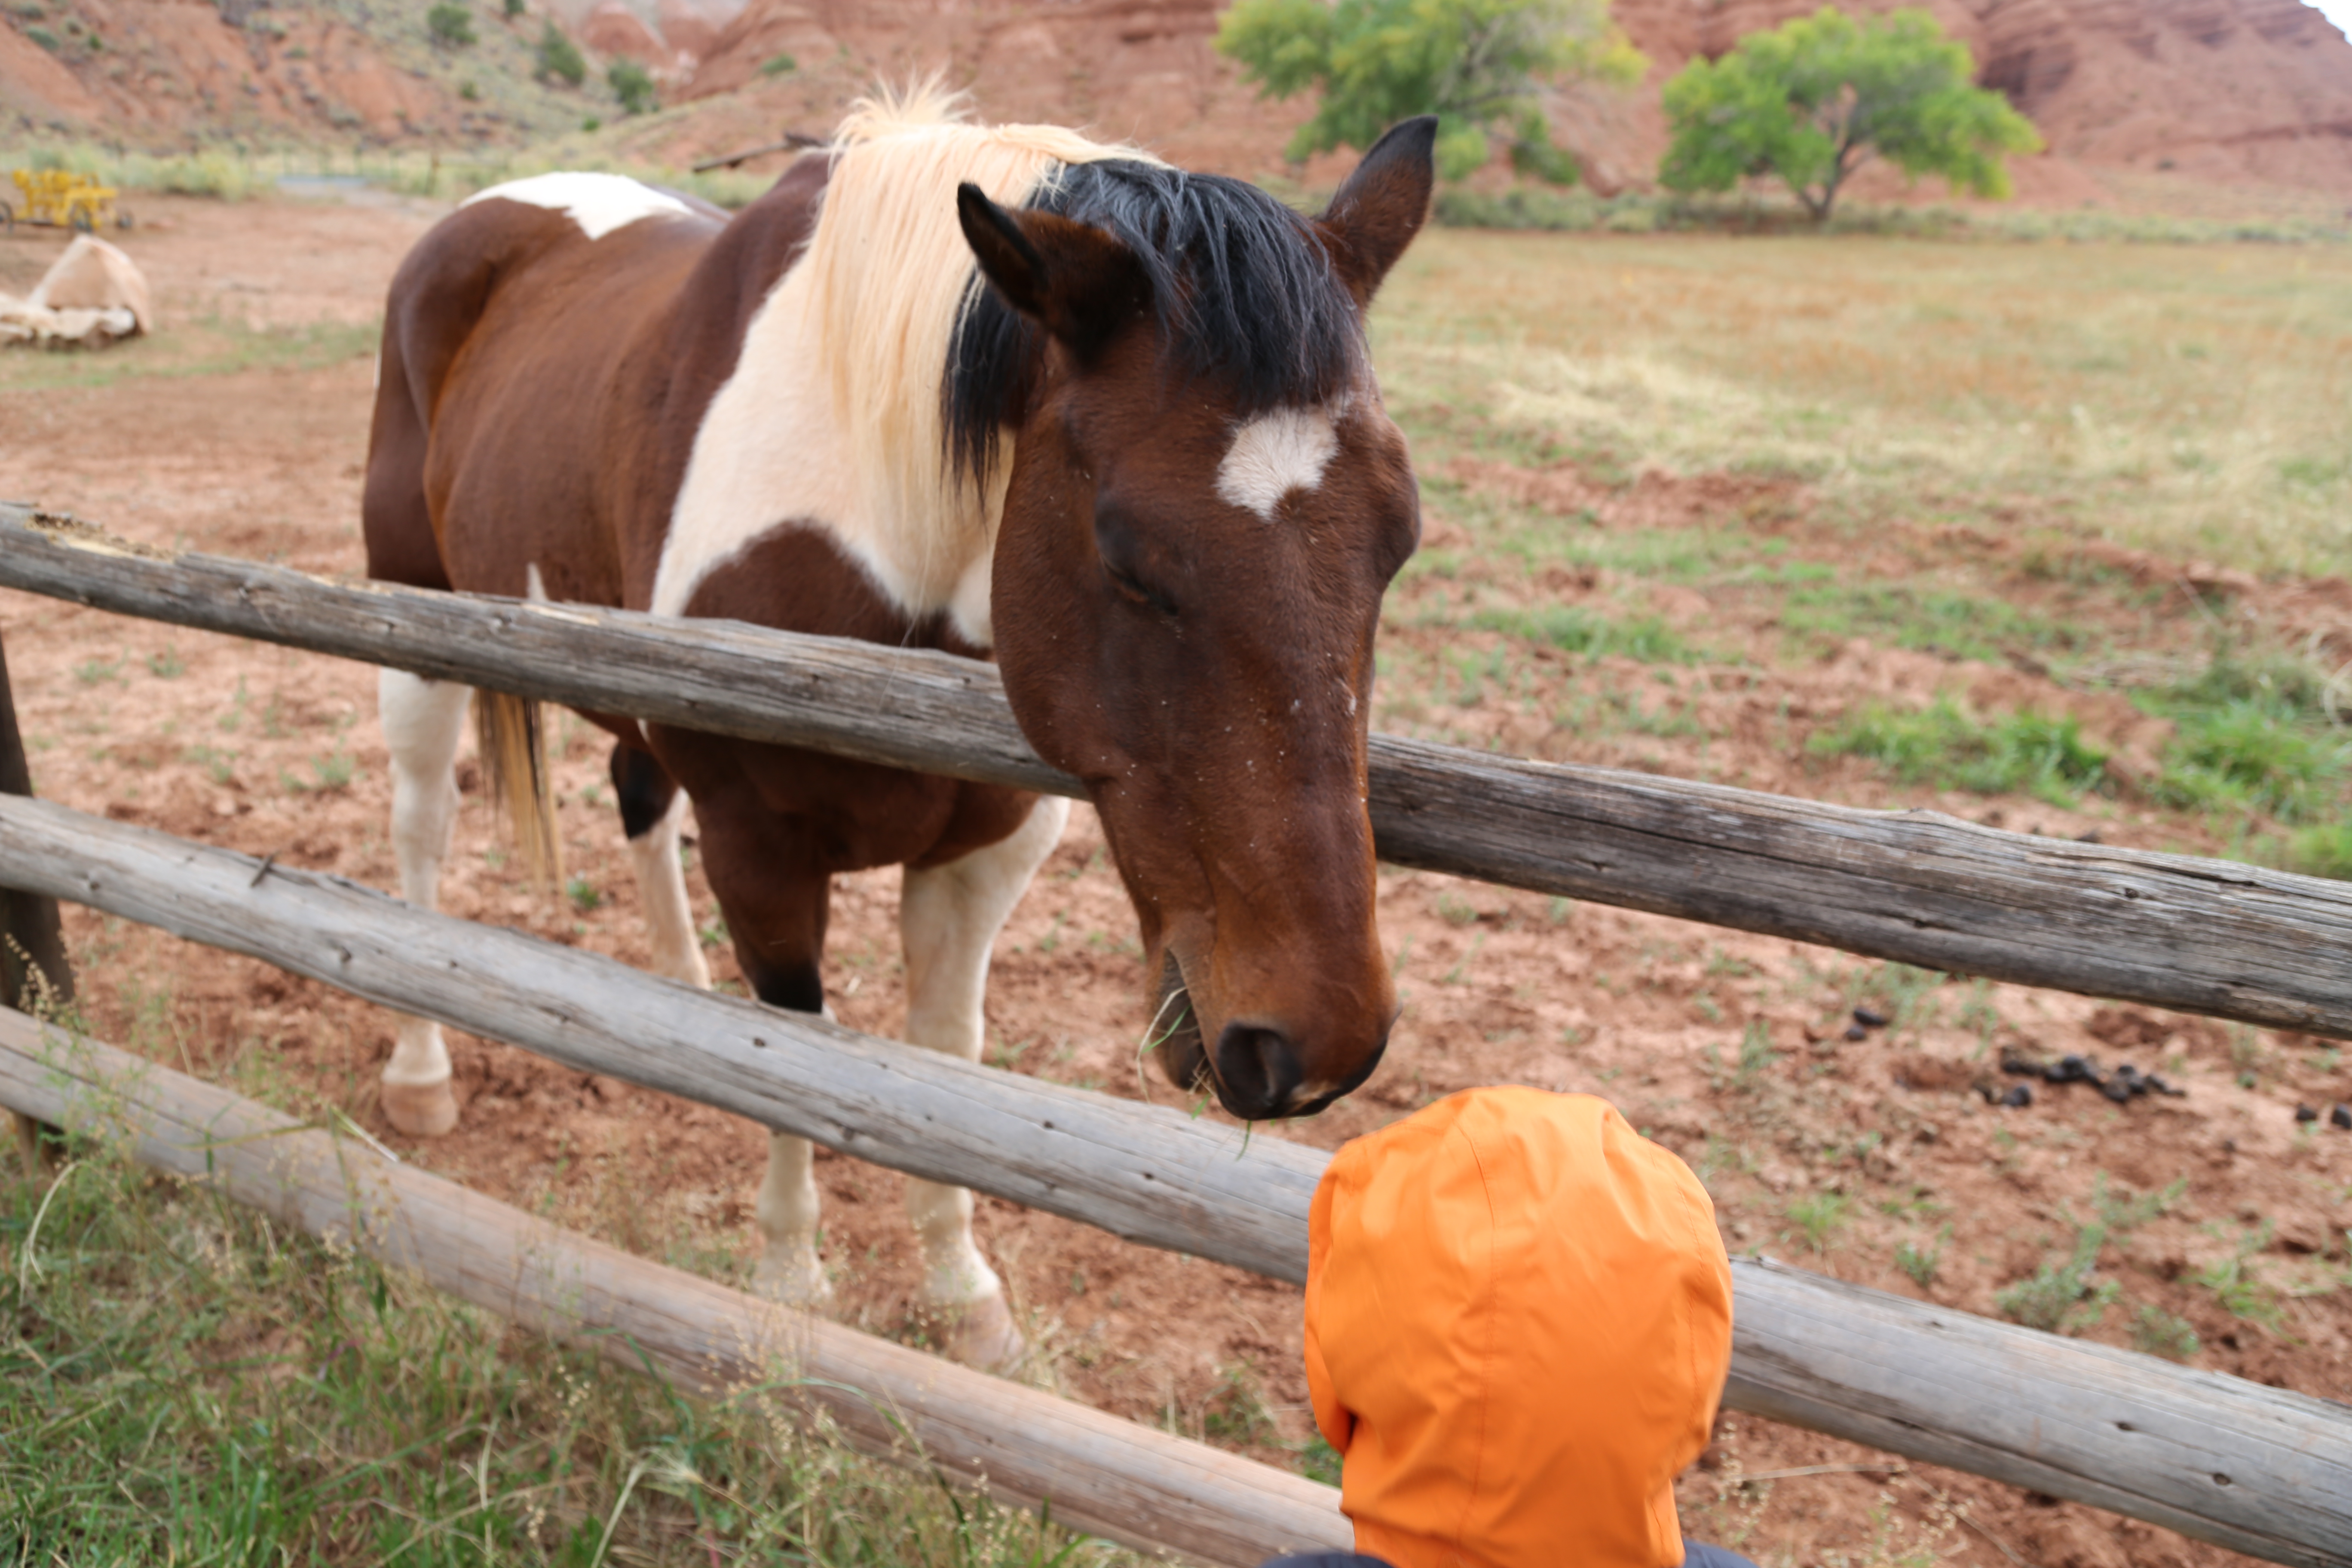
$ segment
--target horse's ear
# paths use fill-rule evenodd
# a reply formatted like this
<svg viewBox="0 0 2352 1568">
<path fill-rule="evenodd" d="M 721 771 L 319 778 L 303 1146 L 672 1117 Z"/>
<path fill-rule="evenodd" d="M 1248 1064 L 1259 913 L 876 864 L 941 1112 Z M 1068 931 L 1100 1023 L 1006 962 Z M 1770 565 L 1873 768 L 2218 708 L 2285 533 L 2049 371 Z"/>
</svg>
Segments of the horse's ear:
<svg viewBox="0 0 2352 1568">
<path fill-rule="evenodd" d="M 1360 304 L 1369 302 L 1384 277 L 1422 227 L 1429 210 L 1434 181 L 1433 145 L 1439 123 L 1435 116 L 1422 116 L 1396 124 L 1373 145 L 1338 192 L 1318 223 L 1330 248 L 1334 265 Z"/>
<path fill-rule="evenodd" d="M 1127 322 L 1150 306 L 1149 279 L 1134 255 L 1112 235 L 1094 226 L 1044 211 L 1009 211 L 994 203 L 977 185 L 966 182 L 958 187 L 958 208 L 962 229 L 983 276 L 1009 305 L 1035 321 L 1085 360 L 1092 357 Z"/>
</svg>

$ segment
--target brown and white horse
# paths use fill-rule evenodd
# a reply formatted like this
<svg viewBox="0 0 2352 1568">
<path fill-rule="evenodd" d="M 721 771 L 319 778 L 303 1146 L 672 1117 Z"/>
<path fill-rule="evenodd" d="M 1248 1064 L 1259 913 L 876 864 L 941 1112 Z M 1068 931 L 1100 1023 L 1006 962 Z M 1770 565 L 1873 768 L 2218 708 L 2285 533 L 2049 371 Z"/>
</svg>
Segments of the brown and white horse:
<svg viewBox="0 0 2352 1568">
<path fill-rule="evenodd" d="M 706 616 L 996 658 L 1017 719 L 1042 756 L 1084 780 L 1139 916 L 1171 1077 L 1251 1119 L 1309 1114 L 1364 1080 L 1381 1054 L 1395 1006 L 1374 921 L 1374 855 L 1365 804 L 1368 699 L 1381 595 L 1419 538 L 1418 494 L 1402 436 L 1384 413 L 1363 343 L 1363 309 L 1426 215 L 1433 123 L 1410 122 L 1376 145 L 1320 218 L 1303 218 L 1245 183 L 1191 174 L 1055 127 L 978 127 L 926 95 L 856 108 L 836 136 L 735 217 L 613 174 L 549 174 L 486 190 L 433 229 L 403 264 L 389 296 L 363 506 L 370 575 L 404 584 Z M 992 942 L 1065 824 L 1065 802 L 592 713 L 618 738 L 610 767 L 662 973 L 708 985 L 678 863 L 681 794 L 694 803 L 704 863 L 749 984 L 770 1005 L 816 1012 L 831 876 L 900 863 L 909 1043 L 976 1059 Z M 456 803 L 453 767 L 470 691 L 387 670 L 380 687 L 404 896 L 433 908 Z M 996 1276 L 971 1242 L 969 1192 L 909 1179 L 907 1203 L 924 1253 L 924 1301 L 964 1360 L 998 1363 L 1020 1348 Z M 758 1205 L 763 1289 L 801 1304 L 826 1296 L 809 1144 L 778 1135 Z M 415 1134 L 455 1125 L 449 1057 L 436 1025 L 404 1018 L 383 1080 L 387 1117 Z M 485 698 L 496 752 L 513 745 L 522 705 Z M 525 843 L 551 838 L 543 789 L 524 792 Z"/>
</svg>

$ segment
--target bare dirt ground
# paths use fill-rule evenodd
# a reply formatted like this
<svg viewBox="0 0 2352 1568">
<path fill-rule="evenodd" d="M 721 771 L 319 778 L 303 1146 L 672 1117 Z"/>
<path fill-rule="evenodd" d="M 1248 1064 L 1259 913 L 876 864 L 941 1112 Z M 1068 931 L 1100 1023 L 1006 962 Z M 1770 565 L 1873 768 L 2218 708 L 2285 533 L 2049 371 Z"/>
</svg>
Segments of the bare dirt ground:
<svg viewBox="0 0 2352 1568">
<path fill-rule="evenodd" d="M 1382 874 L 1381 921 L 1407 1005 L 1385 1065 L 1363 1092 L 1283 1135 L 1330 1148 L 1457 1089 L 1503 1081 L 1606 1095 L 1706 1178 L 1729 1246 L 1976 1312 L 1996 1312 L 1995 1292 L 2067 1258 L 2104 1199 L 2111 1234 L 2095 1272 L 2115 1298 L 2074 1300 L 2077 1331 L 2114 1343 L 2192 1328 L 2195 1364 L 2336 1400 L 2352 1400 L 2352 1296 L 2346 1271 L 2352 1134 L 2296 1125 L 2294 1106 L 2352 1099 L 2352 1076 L 2325 1043 L 2015 988 L 1942 983 L 1827 951 L 1394 869 Z M 165 336 L 64 382 L 0 393 L 0 495 L 69 510 L 133 538 L 352 573 L 371 367 L 364 325 L 401 254 L 434 216 L 425 206 L 151 202 L 130 246 L 158 288 Z M 0 619 L 40 793 L 81 809 L 392 888 L 387 775 L 370 668 L 0 594 Z M 1041 1349 L 1037 1375 L 1091 1403 L 1291 1463 L 1307 1432 L 1296 1290 L 982 1198 L 980 1228 Z M 457 1037 L 462 1128 L 405 1156 L 655 1256 L 730 1277 L 746 1266 L 761 1133 L 734 1118 Z M 2029 1563 L 2059 1568 L 2235 1561 L 2161 1531 L 1742 1416 L 1681 1484 L 1688 1526 L 1775 1563 Z M 161 1058 L 290 1103 L 333 1101 L 388 1141 L 372 1088 L 392 1040 L 386 1015 L 310 983 L 77 910 L 68 919 L 93 1028 Z M 1132 917 L 1085 809 L 1000 942 L 991 998 L 992 1060 L 1118 1095 L 1171 1095 L 1135 1055 L 1147 1019 Z M 1876 804 L 1884 786 L 1803 754 L 1804 712 L 1906 679 L 1902 659 L 1862 647 L 1800 673 L 1621 669 L 1597 660 L 1579 678 L 1599 692 L 1638 679 L 1704 721 L 1596 733 L 1521 723 L 1509 702 L 1462 703 L 1448 722 L 1510 747 Z M 533 897 L 507 865 L 485 801 L 468 794 L 443 908 L 642 964 L 647 957 L 596 732 L 560 720 L 556 769 L 572 897 Z M 847 1321 L 907 1334 L 916 1262 L 893 1173 L 820 1154 L 826 1245 Z M 826 982 L 844 1023 L 888 1036 L 903 1019 L 891 870 L 841 879 Z M 2170 1074 L 2188 1096 L 2112 1104 L 2086 1088 L 2046 1089 L 2029 1109 L 1993 1109 L 1976 1091 L 2010 1049 L 2093 1052 Z M 1951 797 L 1945 807 L 2071 836 L 2091 823 L 2040 803 Z M 1673 504 L 1794 527 L 1731 479 Z M 176 324 L 247 345 L 238 369 L 173 360 Z M 47 259 L 47 240 L 0 246 L 0 287 L 23 286 Z M 1391 610 L 1396 652 L 1442 652 L 1405 593 Z M 1470 474 L 1479 486 L 1589 482 L 1528 471 Z M 2106 817 L 2098 826 L 2134 843 L 2171 830 Z M 1856 1004 L 1893 1023 L 1846 1038 Z M 1608 492 L 1639 521 L 1643 481 Z M 12 360 L 0 388 L 49 374 Z M 701 918 L 717 918 L 697 867 L 689 875 Z"/>
</svg>

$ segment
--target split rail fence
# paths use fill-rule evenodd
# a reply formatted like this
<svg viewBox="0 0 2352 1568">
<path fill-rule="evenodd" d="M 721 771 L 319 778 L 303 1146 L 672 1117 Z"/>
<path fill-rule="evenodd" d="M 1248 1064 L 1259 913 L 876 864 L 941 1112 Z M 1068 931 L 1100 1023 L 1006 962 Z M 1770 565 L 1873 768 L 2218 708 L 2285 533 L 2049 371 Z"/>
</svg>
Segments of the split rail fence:
<svg viewBox="0 0 2352 1568">
<path fill-rule="evenodd" d="M 648 976 L 592 954 L 419 910 L 365 888 L 33 801 L 0 795 L 0 887 L 74 901 L 284 966 L 362 997 L 725 1110 L 890 1167 L 971 1187 L 1163 1247 L 1297 1282 L 1305 1277 L 1307 1206 L 1327 1155 L 1135 1104 L 949 1058 Z M 2352 1036 L 2352 892 L 2342 885 L 2229 864 L 2021 837 L 1923 813 L 1867 813 L 1629 774 L 1526 763 L 1381 737 L 1374 750 L 1373 815 L 1383 858 L 1826 943 L 1911 963 L 2337 1036 Z M 2352 1413 L 2327 1402 L 1956 1312 L 1759 1260 L 1738 1260 L 1730 1406 L 2149 1521 L 2277 1563 L 2352 1565 Z M 711 624 L 335 583 L 223 558 L 147 553 L 83 529 L 0 506 L 0 583 L 129 614 L 259 638 L 609 711 L 962 776 L 1077 794 L 1021 741 L 990 667 L 942 656 Z M 1225 1556 L 1111 1520 L 1106 1534 Z"/>
</svg>

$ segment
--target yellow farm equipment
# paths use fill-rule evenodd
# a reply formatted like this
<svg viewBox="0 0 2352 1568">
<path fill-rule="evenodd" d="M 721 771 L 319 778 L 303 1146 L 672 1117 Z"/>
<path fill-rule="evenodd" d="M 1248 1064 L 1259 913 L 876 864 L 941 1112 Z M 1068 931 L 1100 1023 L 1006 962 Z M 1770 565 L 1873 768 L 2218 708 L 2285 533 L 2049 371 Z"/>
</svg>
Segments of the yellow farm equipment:
<svg viewBox="0 0 2352 1568">
<path fill-rule="evenodd" d="M 65 227 L 87 234 L 105 225 L 127 228 L 131 218 L 117 206 L 118 191 L 86 175 L 65 172 L 19 169 L 13 171 L 13 179 L 21 195 L 18 210 L 1 206 L 0 231 L 20 221 L 37 226 Z"/>
</svg>

